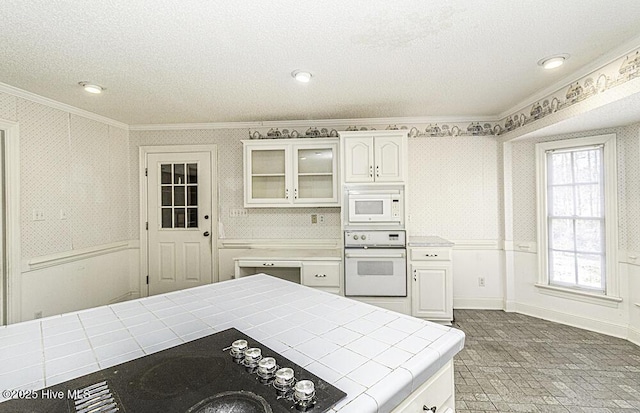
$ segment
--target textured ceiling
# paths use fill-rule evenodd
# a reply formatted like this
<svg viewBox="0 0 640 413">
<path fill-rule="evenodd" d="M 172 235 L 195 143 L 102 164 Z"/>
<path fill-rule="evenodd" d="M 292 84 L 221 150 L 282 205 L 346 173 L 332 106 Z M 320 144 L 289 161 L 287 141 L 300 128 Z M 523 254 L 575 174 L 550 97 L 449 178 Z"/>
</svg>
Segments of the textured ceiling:
<svg viewBox="0 0 640 413">
<path fill-rule="evenodd" d="M 129 124 L 434 116 L 478 117 L 497 116 L 640 34 L 640 0 L 536 0 L 464 0 L 348 1 L 276 0 L 268 2 L 241 0 L 224 2 L 216 0 L 107 0 L 92 2 L 77 0 L 1 0 L 0 82 Z M 535 64 L 540 58 L 557 53 L 568 53 L 572 56 L 563 68 L 545 72 Z M 103 85 L 107 90 L 99 96 L 85 94 L 76 83 L 86 80 Z M 289 74 L 295 69 L 310 70 L 314 76 L 310 84 L 298 84 Z"/>
</svg>

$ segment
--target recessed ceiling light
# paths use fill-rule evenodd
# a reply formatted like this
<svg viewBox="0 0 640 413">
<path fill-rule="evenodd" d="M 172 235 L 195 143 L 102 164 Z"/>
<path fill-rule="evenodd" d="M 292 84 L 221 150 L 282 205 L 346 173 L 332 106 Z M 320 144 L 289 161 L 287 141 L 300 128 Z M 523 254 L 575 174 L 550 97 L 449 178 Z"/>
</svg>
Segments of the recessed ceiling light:
<svg viewBox="0 0 640 413">
<path fill-rule="evenodd" d="M 307 83 L 309 82 L 312 76 L 313 75 L 309 72 L 304 71 L 300 70 L 294 70 L 291 74 L 296 80 L 300 82 Z"/>
<path fill-rule="evenodd" d="M 560 55 L 555 55 L 544 58 L 538 61 L 538 65 L 543 67 L 543 68 L 548 70 L 556 68 L 564 64 L 565 61 L 569 58 L 569 54 L 558 54 Z"/>
<path fill-rule="evenodd" d="M 99 85 L 88 83 L 90 82 L 83 81 L 78 83 L 83 87 L 85 91 L 89 93 L 98 94 L 103 93 L 101 92 L 105 90 L 105 88 Z"/>
</svg>

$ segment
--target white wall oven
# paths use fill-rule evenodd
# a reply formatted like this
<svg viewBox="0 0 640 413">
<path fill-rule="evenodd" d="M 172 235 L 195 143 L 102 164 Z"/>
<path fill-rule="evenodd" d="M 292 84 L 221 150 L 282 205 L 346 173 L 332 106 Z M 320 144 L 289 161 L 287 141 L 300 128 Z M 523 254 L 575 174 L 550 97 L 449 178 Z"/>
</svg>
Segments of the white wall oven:
<svg viewBox="0 0 640 413">
<path fill-rule="evenodd" d="M 376 188 L 377 189 L 365 188 L 351 188 L 346 191 L 346 200 L 347 211 L 345 218 L 347 226 L 381 225 L 385 225 L 397 227 L 402 227 L 404 223 L 404 192 L 402 187 Z"/>
<path fill-rule="evenodd" d="M 406 259 L 406 240 L 404 231 L 370 230 L 358 230 L 354 231 L 345 231 L 345 296 L 382 297 L 407 297 Z"/>
</svg>

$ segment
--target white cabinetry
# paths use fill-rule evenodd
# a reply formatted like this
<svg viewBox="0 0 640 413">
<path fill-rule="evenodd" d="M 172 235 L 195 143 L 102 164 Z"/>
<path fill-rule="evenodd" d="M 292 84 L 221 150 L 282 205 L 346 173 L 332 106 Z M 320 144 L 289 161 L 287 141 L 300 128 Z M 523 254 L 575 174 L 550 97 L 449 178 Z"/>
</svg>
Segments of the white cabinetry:
<svg viewBox="0 0 640 413">
<path fill-rule="evenodd" d="M 319 249 L 290 250 L 270 249 L 266 250 L 254 249 L 235 257 L 235 279 L 258 273 L 265 273 L 272 276 L 339 295 L 341 291 L 341 271 L 342 267 L 341 252 L 336 249 L 327 250 Z"/>
<path fill-rule="evenodd" d="M 333 139 L 259 140 L 242 141 L 244 153 L 244 201 L 245 207 L 296 207 L 339 206 L 338 189 L 338 167 L 337 152 L 338 140 Z"/>
<path fill-rule="evenodd" d="M 453 320 L 453 284 L 451 253 L 451 248 L 431 247 L 429 248 L 410 248 L 410 268 L 412 280 L 412 315 L 434 321 L 449 323 Z"/>
<path fill-rule="evenodd" d="M 339 262 L 305 261 L 302 263 L 301 274 L 301 284 L 307 286 L 338 294 L 340 291 L 340 271 L 341 263 Z"/>
<path fill-rule="evenodd" d="M 407 131 L 359 131 L 355 132 L 340 132 L 343 141 L 344 183 L 370 183 L 374 182 L 393 183 L 402 183 L 406 178 L 406 165 Z"/>
<path fill-rule="evenodd" d="M 426 382 L 418 388 L 411 394 L 398 406 L 391 413 L 415 413 L 422 412 L 453 413 L 455 408 L 454 385 L 453 363 L 452 359 L 438 371 Z"/>
</svg>

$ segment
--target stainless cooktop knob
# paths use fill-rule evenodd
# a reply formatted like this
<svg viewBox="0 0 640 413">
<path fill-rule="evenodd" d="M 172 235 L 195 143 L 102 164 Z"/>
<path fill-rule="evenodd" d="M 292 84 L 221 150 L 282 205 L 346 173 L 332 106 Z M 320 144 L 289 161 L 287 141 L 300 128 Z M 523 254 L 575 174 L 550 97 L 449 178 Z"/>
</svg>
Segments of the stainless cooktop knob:
<svg viewBox="0 0 640 413">
<path fill-rule="evenodd" d="M 358 235 L 354 235 L 353 238 L 354 240 L 358 240 L 359 236 L 358 238 Z"/>
<path fill-rule="evenodd" d="M 307 401 L 312 399 L 315 395 L 315 387 L 313 382 L 309 380 L 302 380 L 297 382 L 294 388 L 294 396 L 296 401 Z"/>
<path fill-rule="evenodd" d="M 366 240 L 366 235 L 362 235 L 361 238 L 361 240 Z"/>
</svg>

